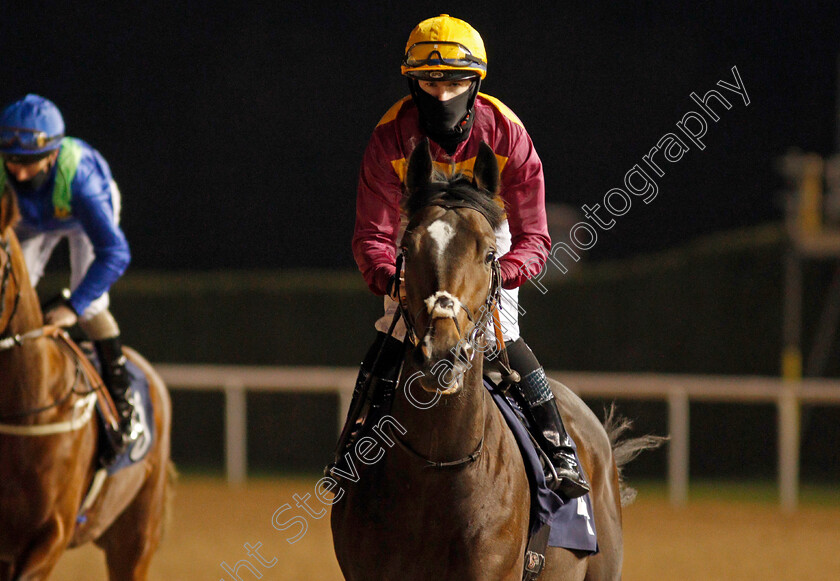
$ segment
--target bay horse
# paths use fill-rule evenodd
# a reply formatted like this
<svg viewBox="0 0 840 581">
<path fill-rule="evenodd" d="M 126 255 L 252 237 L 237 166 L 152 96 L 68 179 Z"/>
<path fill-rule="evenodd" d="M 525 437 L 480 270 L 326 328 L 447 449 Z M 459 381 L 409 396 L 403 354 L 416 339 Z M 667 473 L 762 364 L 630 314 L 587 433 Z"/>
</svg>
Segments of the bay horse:
<svg viewBox="0 0 840 581">
<path fill-rule="evenodd" d="M 102 482 L 98 462 L 99 427 L 92 411 L 93 393 L 79 373 L 81 362 L 58 340 L 62 331 L 45 326 L 38 297 L 30 282 L 20 246 L 13 228 L 20 215 L 14 193 L 8 187 L 0 196 L 0 336 L 5 348 L 0 351 L 0 484 L 0 580 L 46 580 L 66 549 L 92 541 L 105 551 L 109 576 L 112 581 L 146 581 L 150 562 L 160 542 L 174 470 L 170 462 L 171 403 L 165 385 L 148 361 L 127 347 L 124 354 L 147 376 L 154 412 L 155 439 L 144 459 L 113 474 Z M 79 513 L 85 498 L 87 502 L 84 514 Z M 94 485 L 99 493 L 87 495 Z"/>
<path fill-rule="evenodd" d="M 400 248 L 404 261 L 404 315 L 408 329 L 416 336 L 416 346 L 409 348 L 388 423 L 379 422 L 383 454 L 373 454 L 372 438 L 358 440 L 355 450 L 357 475 L 334 491 L 331 522 L 336 556 L 345 578 L 351 581 L 421 581 L 436 580 L 521 581 L 528 538 L 530 491 L 519 449 L 503 417 L 483 386 L 483 360 L 475 341 L 489 319 L 479 316 L 492 291 L 496 259 L 494 229 L 501 219 L 501 209 L 494 201 L 500 182 L 498 164 L 491 148 L 483 143 L 475 162 L 471 184 L 464 176 L 446 178 L 434 172 L 427 141 L 416 147 L 409 160 L 406 178 L 408 224 Z M 621 579 L 622 529 L 620 465 L 630 460 L 639 450 L 656 446 L 648 437 L 618 442 L 618 435 L 628 427 L 626 422 L 608 418 L 606 428 L 575 393 L 552 379 L 551 388 L 589 480 L 599 551 L 596 555 L 549 546 L 540 581 L 601 581 Z M 441 368 L 448 379 L 441 381 Z"/>
</svg>

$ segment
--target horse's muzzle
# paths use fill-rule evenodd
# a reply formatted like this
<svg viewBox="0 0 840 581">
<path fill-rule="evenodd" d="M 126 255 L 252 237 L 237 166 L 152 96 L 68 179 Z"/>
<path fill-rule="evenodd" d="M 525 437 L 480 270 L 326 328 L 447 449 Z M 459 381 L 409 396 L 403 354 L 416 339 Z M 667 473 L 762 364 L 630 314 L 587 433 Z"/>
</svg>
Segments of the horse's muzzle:
<svg viewBox="0 0 840 581">
<path fill-rule="evenodd" d="M 458 393 L 463 385 L 464 375 L 470 366 L 476 350 L 467 338 L 461 336 L 462 325 L 457 317 L 464 311 L 459 298 L 448 292 L 439 290 L 424 300 L 425 312 L 421 318 L 426 320 L 425 331 L 411 355 L 414 364 L 424 375 L 418 380 L 425 391 L 447 395 Z"/>
</svg>

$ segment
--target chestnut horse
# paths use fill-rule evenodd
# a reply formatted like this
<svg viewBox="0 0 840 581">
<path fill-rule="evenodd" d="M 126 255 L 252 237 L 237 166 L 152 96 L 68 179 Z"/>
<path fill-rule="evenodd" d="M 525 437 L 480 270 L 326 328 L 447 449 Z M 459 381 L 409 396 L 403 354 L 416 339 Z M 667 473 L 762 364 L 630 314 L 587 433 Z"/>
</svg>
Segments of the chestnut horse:
<svg viewBox="0 0 840 581">
<path fill-rule="evenodd" d="M 530 489 L 517 443 L 483 384 L 483 358 L 476 339 L 487 325 L 487 296 L 493 292 L 496 259 L 494 229 L 503 217 L 494 200 L 500 181 L 497 161 L 491 149 L 484 143 L 475 161 L 472 184 L 463 176 L 447 179 L 434 173 L 427 142 L 422 144 L 411 154 L 406 175 L 408 224 L 400 250 L 404 258 L 404 316 L 417 344 L 408 354 L 390 415 L 373 430 L 382 442 L 384 455 L 373 455 L 371 438 L 358 440 L 355 450 L 358 476 L 336 488 L 331 517 L 335 552 L 345 578 L 352 581 L 426 581 L 430 580 L 491 581 L 522 579 L 529 524 Z M 626 422 L 605 428 L 587 406 L 566 387 L 552 380 L 552 388 L 590 483 L 599 552 L 593 555 L 550 546 L 540 581 L 617 580 L 621 577 L 622 549 L 620 466 L 639 450 L 653 446 L 647 437 L 617 443 L 617 435 L 627 427 Z"/>
<path fill-rule="evenodd" d="M 93 394 L 79 373 L 80 363 L 54 338 L 56 329 L 44 327 L 39 301 L 30 281 L 13 225 L 19 217 L 15 196 L 8 188 L 0 196 L 0 339 L 5 347 L 0 352 L 0 484 L 0 580 L 46 580 L 64 551 L 92 540 L 105 551 L 111 581 L 137 581 L 147 579 L 150 562 L 162 536 L 166 503 L 174 470 L 169 461 L 171 405 L 166 386 L 148 362 L 137 353 L 126 348 L 126 355 L 147 376 L 154 410 L 155 439 L 145 458 L 104 480 L 96 479 L 97 495 L 87 496 L 98 470 L 98 425 L 86 402 L 92 403 Z M 86 498 L 89 505 L 80 518 L 81 505 Z"/>
</svg>

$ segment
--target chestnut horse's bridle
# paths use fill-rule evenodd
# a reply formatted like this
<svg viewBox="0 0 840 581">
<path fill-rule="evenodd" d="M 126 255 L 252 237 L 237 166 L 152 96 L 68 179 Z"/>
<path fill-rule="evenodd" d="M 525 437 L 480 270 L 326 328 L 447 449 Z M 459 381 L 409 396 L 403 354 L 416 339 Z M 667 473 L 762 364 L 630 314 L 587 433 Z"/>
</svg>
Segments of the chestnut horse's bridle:
<svg viewBox="0 0 840 581">
<path fill-rule="evenodd" d="M 6 294 L 8 290 L 8 286 L 10 279 L 15 286 L 16 292 L 12 308 L 8 321 L 0 331 L 0 337 L 3 337 L 17 310 L 20 299 L 20 287 L 12 262 L 11 246 L 10 239 L 5 237 L 0 236 L 0 247 L 5 258 L 3 267 L 0 273 L 0 319 L 1 321 L 5 313 L 6 305 Z"/>
</svg>

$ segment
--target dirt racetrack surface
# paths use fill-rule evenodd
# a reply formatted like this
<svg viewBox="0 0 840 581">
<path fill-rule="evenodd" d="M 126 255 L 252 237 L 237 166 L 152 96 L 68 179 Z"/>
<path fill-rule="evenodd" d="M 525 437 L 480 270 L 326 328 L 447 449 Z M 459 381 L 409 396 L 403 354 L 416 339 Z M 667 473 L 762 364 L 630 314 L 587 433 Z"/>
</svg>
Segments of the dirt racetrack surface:
<svg viewBox="0 0 840 581">
<path fill-rule="evenodd" d="M 661 495 L 646 495 L 642 489 L 636 502 L 625 510 L 625 581 L 823 581 L 840 579 L 840 503 L 804 506 L 794 515 L 784 516 L 773 503 L 698 500 L 681 509 L 672 509 Z M 182 478 L 178 484 L 172 523 L 153 563 L 151 579 L 163 581 L 232 581 L 236 579 L 222 569 L 222 561 L 231 567 L 247 557 L 264 581 L 338 581 L 342 579 L 332 548 L 328 514 L 317 520 L 295 505 L 294 494 L 301 498 L 313 493 L 314 479 L 255 480 L 240 488 L 228 488 L 221 479 Z M 103 554 L 91 545 L 65 553 L 52 579 L 60 581 L 102 581 L 107 579 Z M 239 578 L 248 581 L 259 578 L 240 565 Z M 301 534 L 303 518 L 309 527 L 293 545 L 285 539 Z M 298 516 L 297 524 L 289 524 L 285 530 L 274 529 L 272 521 L 282 526 Z M 310 496 L 308 504 L 316 513 L 321 503 Z M 250 544 L 260 558 L 246 555 L 245 543 Z M 288 509 L 273 515 L 288 504 Z"/>
</svg>

